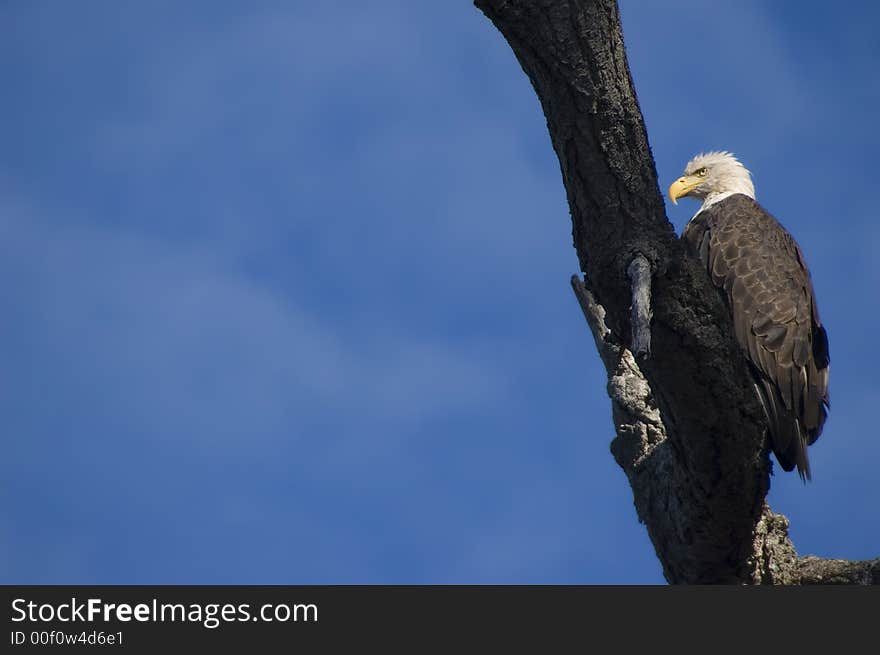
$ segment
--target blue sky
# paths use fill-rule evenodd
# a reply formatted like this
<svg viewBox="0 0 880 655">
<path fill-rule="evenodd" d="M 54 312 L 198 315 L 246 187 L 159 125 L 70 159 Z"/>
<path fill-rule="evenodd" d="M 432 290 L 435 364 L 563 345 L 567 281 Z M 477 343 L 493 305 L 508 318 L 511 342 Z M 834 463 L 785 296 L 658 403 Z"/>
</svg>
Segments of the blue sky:
<svg viewBox="0 0 880 655">
<path fill-rule="evenodd" d="M 0 9 L 0 274 L 0 408 L 6 424 L 0 495 L 0 583 L 663 583 L 663 577 L 623 476 L 608 451 L 613 432 L 603 370 L 567 281 L 577 268 L 564 189 L 536 97 L 505 42 L 470 3 L 108 2 L 5 2 Z M 792 536 L 800 553 L 863 559 L 880 554 L 875 474 L 880 448 L 876 438 L 878 271 L 873 255 L 880 247 L 875 194 L 880 47 L 873 33 L 880 11 L 866 2 L 841 12 L 825 3 L 623 2 L 622 13 L 631 67 L 664 188 L 697 150 L 733 150 L 754 173 L 758 199 L 795 233 L 808 258 L 831 343 L 833 413 L 811 455 L 815 481 L 804 487 L 794 474 L 774 476 L 770 503 L 792 520 Z M 679 231 L 697 206 L 684 202 L 669 211 Z"/>
</svg>

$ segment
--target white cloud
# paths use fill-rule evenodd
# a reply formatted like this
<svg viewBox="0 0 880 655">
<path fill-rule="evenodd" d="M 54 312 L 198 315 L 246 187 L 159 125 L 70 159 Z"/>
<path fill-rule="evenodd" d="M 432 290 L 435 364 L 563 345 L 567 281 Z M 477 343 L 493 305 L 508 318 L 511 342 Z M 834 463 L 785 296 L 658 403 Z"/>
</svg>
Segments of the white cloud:
<svg viewBox="0 0 880 655">
<path fill-rule="evenodd" d="M 182 433 L 197 438 L 266 438 L 303 417 L 324 416 L 372 421 L 406 422 L 481 405 L 504 393 L 504 384 L 492 362 L 474 352 L 439 339 L 368 324 L 351 325 L 305 308 L 293 298 L 273 291 L 206 251 L 183 247 L 124 232 L 93 228 L 65 228 L 39 221 L 37 215 L 7 208 L 1 224 L 5 265 L 24 291 L 10 318 L 33 335 L 32 348 L 54 367 L 47 372 L 52 393 L 65 394 L 65 385 L 80 384 L 92 387 L 91 402 L 112 402 L 127 421 L 153 427 L 157 437 L 180 438 Z"/>
</svg>

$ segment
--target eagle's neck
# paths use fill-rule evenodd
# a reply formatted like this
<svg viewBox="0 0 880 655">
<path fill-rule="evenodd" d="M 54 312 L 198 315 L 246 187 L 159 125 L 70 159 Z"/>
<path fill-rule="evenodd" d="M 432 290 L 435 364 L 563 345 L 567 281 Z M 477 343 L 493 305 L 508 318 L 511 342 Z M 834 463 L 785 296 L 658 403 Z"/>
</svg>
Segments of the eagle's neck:
<svg viewBox="0 0 880 655">
<path fill-rule="evenodd" d="M 726 191 L 717 192 L 713 192 L 706 196 L 702 204 L 696 213 L 695 216 L 709 207 L 735 194 L 741 194 L 749 197 L 754 200 L 755 196 L 754 186 L 747 175 L 741 178 L 732 180 L 726 187 Z"/>
</svg>

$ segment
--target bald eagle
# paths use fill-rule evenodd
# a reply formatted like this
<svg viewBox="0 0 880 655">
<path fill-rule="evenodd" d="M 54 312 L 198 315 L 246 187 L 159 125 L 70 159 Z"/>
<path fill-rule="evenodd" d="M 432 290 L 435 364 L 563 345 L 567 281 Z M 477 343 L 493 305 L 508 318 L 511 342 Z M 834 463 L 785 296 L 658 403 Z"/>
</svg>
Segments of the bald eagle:
<svg viewBox="0 0 880 655">
<path fill-rule="evenodd" d="M 756 392 L 766 415 L 771 445 L 777 460 L 786 472 L 796 467 L 801 478 L 806 480 L 811 478 L 807 449 L 821 434 L 829 406 L 829 351 L 827 335 L 820 321 L 810 274 L 801 249 L 786 229 L 756 201 L 750 172 L 729 152 L 709 152 L 695 157 L 687 164 L 683 175 L 670 185 L 669 196 L 673 203 L 685 196 L 702 200 L 702 205 L 684 229 L 682 237 L 692 253 L 700 258 L 713 282 L 722 294 L 730 311 L 736 337 L 750 364 Z"/>
</svg>

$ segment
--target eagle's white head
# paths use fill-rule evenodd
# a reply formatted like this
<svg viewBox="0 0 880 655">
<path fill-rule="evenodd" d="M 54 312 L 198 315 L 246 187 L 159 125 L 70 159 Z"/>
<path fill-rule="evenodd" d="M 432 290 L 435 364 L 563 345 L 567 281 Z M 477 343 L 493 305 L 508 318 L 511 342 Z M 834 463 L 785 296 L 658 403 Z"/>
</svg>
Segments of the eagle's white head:
<svg viewBox="0 0 880 655">
<path fill-rule="evenodd" d="M 688 196 L 704 200 L 700 210 L 733 194 L 741 193 L 754 199 L 755 193 L 750 173 L 737 159 L 733 154 L 724 151 L 701 153 L 688 162 L 683 175 L 672 183 L 669 189 L 669 197 L 675 205 L 680 197 Z"/>
</svg>

